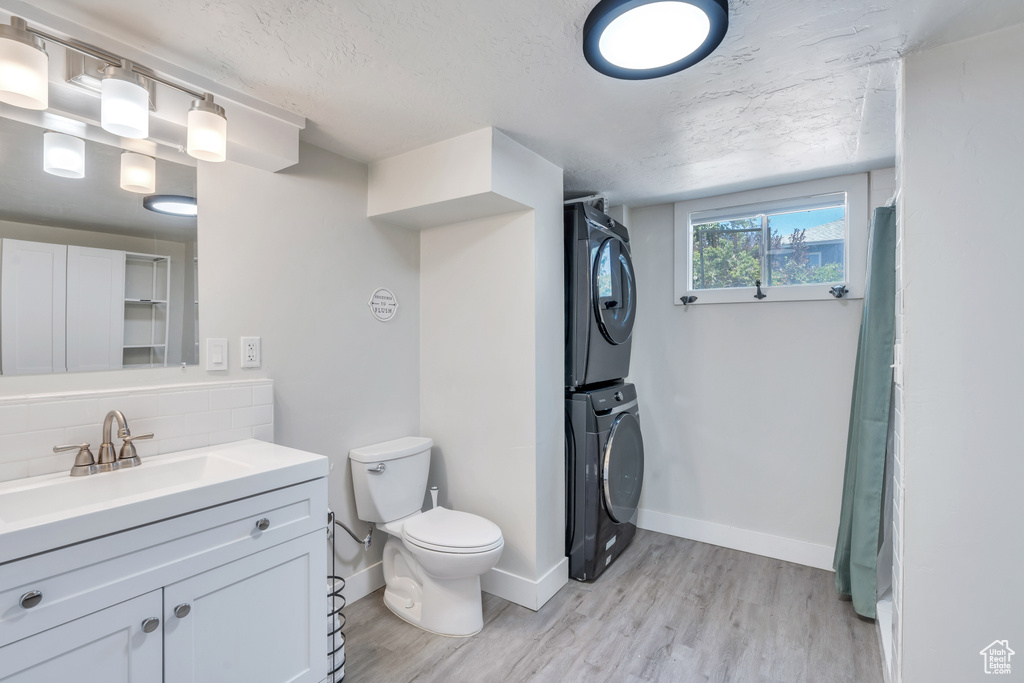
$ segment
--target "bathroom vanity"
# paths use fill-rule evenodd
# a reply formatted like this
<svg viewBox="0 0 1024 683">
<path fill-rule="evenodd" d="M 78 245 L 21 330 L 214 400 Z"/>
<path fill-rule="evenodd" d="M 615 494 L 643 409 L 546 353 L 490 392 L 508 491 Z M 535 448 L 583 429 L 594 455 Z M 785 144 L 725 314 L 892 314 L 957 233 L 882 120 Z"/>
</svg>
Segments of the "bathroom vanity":
<svg viewBox="0 0 1024 683">
<path fill-rule="evenodd" d="M 146 458 L 139 467 L 82 477 L 51 475 L 0 484 L 0 679 L 3 683 L 71 680 L 185 683 L 195 681 L 247 681 L 319 683 L 327 676 L 326 539 L 328 463 L 325 457 L 253 440 Z"/>
</svg>

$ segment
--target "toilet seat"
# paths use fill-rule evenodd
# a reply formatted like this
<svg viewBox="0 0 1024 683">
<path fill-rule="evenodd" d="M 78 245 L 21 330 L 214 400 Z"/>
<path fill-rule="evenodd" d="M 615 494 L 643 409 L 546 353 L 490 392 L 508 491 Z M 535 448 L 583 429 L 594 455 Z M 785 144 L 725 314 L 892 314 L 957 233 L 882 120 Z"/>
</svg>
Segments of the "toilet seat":
<svg viewBox="0 0 1024 683">
<path fill-rule="evenodd" d="M 500 528 L 489 520 L 473 514 L 438 507 L 405 520 L 402 529 L 402 539 L 408 543 L 425 549 L 444 553 L 463 554 L 489 552 L 503 545 L 503 539 Z"/>
</svg>

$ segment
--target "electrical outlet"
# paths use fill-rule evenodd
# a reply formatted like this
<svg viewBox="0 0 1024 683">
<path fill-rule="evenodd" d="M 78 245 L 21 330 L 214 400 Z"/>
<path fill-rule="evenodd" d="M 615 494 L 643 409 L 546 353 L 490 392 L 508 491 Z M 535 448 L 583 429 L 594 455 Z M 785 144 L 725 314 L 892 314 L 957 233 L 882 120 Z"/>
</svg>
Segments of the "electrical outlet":
<svg viewBox="0 0 1024 683">
<path fill-rule="evenodd" d="M 241 368 L 257 368 L 261 367 L 261 346 L 260 337 L 241 337 Z"/>
</svg>

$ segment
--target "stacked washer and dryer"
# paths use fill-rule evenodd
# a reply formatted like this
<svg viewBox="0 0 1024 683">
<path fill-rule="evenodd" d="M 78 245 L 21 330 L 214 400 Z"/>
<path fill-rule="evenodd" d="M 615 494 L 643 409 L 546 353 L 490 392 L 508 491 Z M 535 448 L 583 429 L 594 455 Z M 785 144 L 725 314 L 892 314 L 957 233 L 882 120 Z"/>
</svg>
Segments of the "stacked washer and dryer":
<svg viewBox="0 0 1024 683">
<path fill-rule="evenodd" d="M 644 456 L 635 386 L 624 381 L 629 369 L 632 331 L 636 312 L 636 292 L 627 228 L 584 201 L 565 205 L 566 401 L 566 553 L 569 560 L 569 577 L 582 581 L 593 581 L 618 557 L 635 535 L 638 504 L 643 481 Z"/>
</svg>

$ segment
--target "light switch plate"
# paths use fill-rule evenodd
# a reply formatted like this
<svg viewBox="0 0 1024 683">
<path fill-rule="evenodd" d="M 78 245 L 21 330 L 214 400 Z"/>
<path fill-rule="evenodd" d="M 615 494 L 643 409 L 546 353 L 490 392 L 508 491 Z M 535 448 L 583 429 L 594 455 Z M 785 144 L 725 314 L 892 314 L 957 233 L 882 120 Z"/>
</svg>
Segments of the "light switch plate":
<svg viewBox="0 0 1024 683">
<path fill-rule="evenodd" d="M 261 367 L 261 344 L 260 337 L 240 337 L 240 346 L 241 368 L 257 368 Z"/>
<path fill-rule="evenodd" d="M 213 371 L 228 370 L 228 342 L 226 338 L 207 338 L 206 361 L 206 371 Z"/>
</svg>

